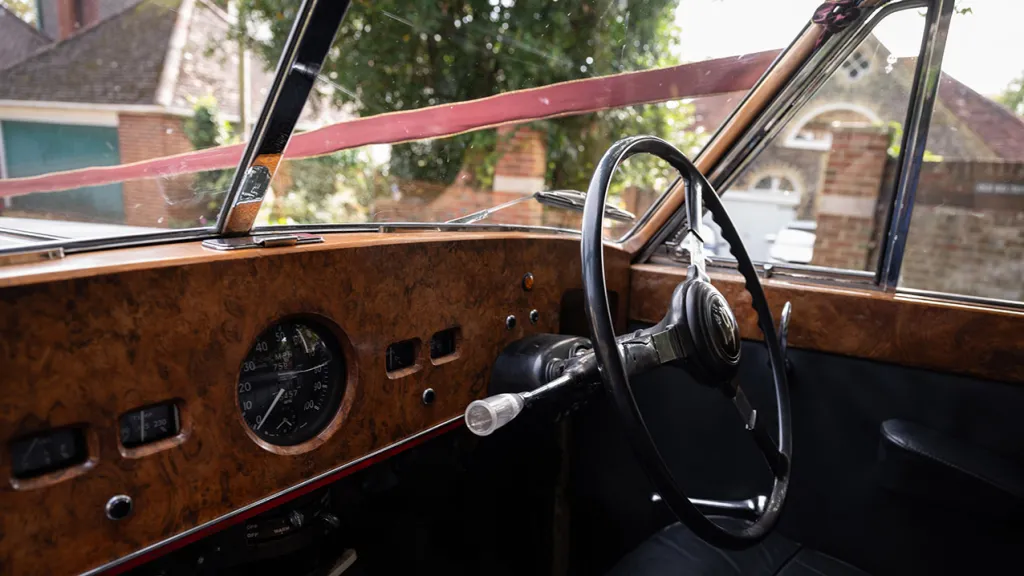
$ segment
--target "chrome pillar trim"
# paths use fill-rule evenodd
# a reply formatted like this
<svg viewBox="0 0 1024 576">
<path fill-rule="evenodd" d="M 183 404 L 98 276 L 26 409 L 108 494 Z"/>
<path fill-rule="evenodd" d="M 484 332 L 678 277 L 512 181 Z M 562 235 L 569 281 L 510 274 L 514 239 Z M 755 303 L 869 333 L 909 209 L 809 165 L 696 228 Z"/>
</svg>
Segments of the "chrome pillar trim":
<svg viewBox="0 0 1024 576">
<path fill-rule="evenodd" d="M 266 192 L 271 182 L 342 20 L 349 6 L 348 0 L 305 0 L 300 7 L 278 64 L 274 80 L 239 165 L 217 224 L 217 235 L 245 235 L 252 228 Z"/>
<path fill-rule="evenodd" d="M 325 480 L 350 468 L 388 453 L 455 424 L 462 418 L 461 414 L 434 426 L 347 463 L 312 477 L 300 483 L 239 508 L 217 518 L 182 532 L 176 535 L 138 550 L 108 563 L 84 572 L 81 576 L 95 576 L 153 552 L 163 547 L 198 533 L 253 509 L 264 505 L 289 494 Z"/>
<path fill-rule="evenodd" d="M 908 235 L 919 174 L 926 147 L 929 128 L 941 78 L 943 57 L 951 19 L 954 13 L 954 0 L 933 0 L 933 5 L 926 17 L 925 39 L 920 52 L 903 139 L 895 202 L 887 220 L 888 235 L 878 272 L 879 283 L 887 292 L 894 292 L 897 288 Z"/>
<path fill-rule="evenodd" d="M 936 0 L 906 0 L 891 3 L 873 9 L 864 8 L 865 14 L 857 24 L 828 40 L 795 75 L 776 98 L 708 175 L 708 179 L 717 190 L 725 190 L 788 124 L 799 113 L 802 108 L 827 81 L 859 44 L 869 36 L 877 23 L 894 13 L 910 9 L 927 8 Z"/>
<path fill-rule="evenodd" d="M 710 183 L 721 194 L 766 147 L 771 140 L 780 133 L 805 104 L 861 42 L 869 35 L 877 23 L 893 13 L 909 9 L 928 8 L 934 0 L 905 0 L 886 4 L 880 7 L 864 8 L 864 15 L 858 23 L 828 40 L 793 76 L 776 97 L 714 167 L 707 176 Z M 654 236 L 648 244 L 642 248 L 634 262 L 643 263 L 654 257 L 662 243 L 670 240 L 685 222 L 685 207 L 680 207 L 672 216 L 666 226 Z"/>
<path fill-rule="evenodd" d="M 641 248 L 634 258 L 632 263 L 643 263 L 648 261 L 662 243 L 673 237 L 675 233 L 685 222 L 685 206 L 681 206 L 670 217 L 664 226 L 656 232 Z M 764 83 L 767 77 L 771 74 L 782 57 L 794 47 L 797 39 L 803 35 L 811 24 L 809 22 L 795 37 L 793 41 L 786 47 L 730 113 L 725 117 L 712 136 L 711 140 L 715 139 L 718 135 L 730 122 L 750 96 Z M 631 238 L 635 232 L 645 225 L 664 202 L 669 192 L 679 184 L 682 178 L 676 178 L 647 210 L 627 233 L 617 241 L 624 242 Z M 714 186 L 714 181 L 710 180 Z"/>
</svg>

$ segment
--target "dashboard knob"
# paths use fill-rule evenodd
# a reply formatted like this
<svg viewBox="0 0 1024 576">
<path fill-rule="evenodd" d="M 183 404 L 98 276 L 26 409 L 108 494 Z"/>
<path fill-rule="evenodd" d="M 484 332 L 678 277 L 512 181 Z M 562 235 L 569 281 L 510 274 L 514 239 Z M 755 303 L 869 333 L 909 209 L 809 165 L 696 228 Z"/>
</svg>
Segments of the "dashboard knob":
<svg viewBox="0 0 1024 576">
<path fill-rule="evenodd" d="M 294 510 L 290 512 L 288 519 L 289 523 L 296 529 L 300 528 L 304 525 L 305 519 L 303 514 L 297 510 Z"/>
<path fill-rule="evenodd" d="M 126 495 L 116 495 L 109 499 L 105 507 L 105 513 L 108 519 L 117 521 L 125 518 L 131 514 L 133 507 L 133 503 L 132 498 Z"/>
</svg>

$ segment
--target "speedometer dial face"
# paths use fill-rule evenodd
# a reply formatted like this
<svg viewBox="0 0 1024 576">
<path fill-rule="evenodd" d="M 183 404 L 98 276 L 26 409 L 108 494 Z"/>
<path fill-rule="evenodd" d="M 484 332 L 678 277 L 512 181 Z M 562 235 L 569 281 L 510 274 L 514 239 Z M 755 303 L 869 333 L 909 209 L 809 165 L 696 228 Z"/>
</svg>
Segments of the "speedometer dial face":
<svg viewBox="0 0 1024 576">
<path fill-rule="evenodd" d="M 283 321 L 270 327 L 259 336 L 243 362 L 238 383 L 238 400 L 244 422 L 257 437 L 271 444 L 285 446 L 300 444 L 314 437 L 327 427 L 338 412 L 344 392 L 345 361 L 336 339 L 328 329 L 306 320 Z"/>
</svg>

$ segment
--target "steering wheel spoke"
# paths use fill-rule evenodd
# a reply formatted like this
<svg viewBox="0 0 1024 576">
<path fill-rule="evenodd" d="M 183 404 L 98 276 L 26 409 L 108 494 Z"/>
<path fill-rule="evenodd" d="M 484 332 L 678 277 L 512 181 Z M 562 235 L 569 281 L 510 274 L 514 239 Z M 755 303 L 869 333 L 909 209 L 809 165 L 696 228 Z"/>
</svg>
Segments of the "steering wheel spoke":
<svg viewBox="0 0 1024 576">
<path fill-rule="evenodd" d="M 734 390 L 733 402 L 745 427 L 751 434 L 757 446 L 776 479 L 785 478 L 788 474 L 788 458 L 779 449 L 778 445 L 772 438 L 763 420 L 758 418 L 758 412 L 753 407 L 741 386 L 735 385 Z"/>
<path fill-rule="evenodd" d="M 701 183 L 693 180 L 686 180 L 684 185 L 688 188 L 686 205 L 687 221 L 687 228 L 680 243 L 681 248 L 689 253 L 690 261 L 689 274 L 706 281 L 709 279 L 706 271 L 707 259 L 704 248 L 705 241 L 702 236 L 703 204 L 702 198 L 703 192 Z"/>
</svg>

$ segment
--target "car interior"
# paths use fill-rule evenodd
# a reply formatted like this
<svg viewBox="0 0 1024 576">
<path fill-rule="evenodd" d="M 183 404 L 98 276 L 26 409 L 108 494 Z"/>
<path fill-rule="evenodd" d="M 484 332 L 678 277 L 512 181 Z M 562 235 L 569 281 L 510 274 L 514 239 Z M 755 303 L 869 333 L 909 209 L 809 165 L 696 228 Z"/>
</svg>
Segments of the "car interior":
<svg viewBox="0 0 1024 576">
<path fill-rule="evenodd" d="M 143 161 L 0 179 L 0 197 L 12 197 L 218 169 L 228 174 L 215 222 L 203 229 L 105 228 L 77 237 L 51 237 L 55 222 L 19 225 L 10 201 L 0 231 L 12 241 L 0 247 L 0 574 L 173 576 L 186 574 L 351 576 L 384 574 L 721 575 L 1016 574 L 1024 535 L 1024 307 L 1024 161 L 959 159 L 957 120 L 981 94 L 957 92 L 942 62 L 960 23 L 976 16 L 952 0 L 827 0 L 807 19 L 791 44 L 776 53 L 579 79 L 425 107 L 350 117 L 311 131 L 303 123 L 343 35 L 372 32 L 359 2 L 304 0 L 264 29 L 282 37 L 262 109 L 254 110 L 249 140 Z M 261 208 L 288 200 L 280 179 L 301 180 L 300 165 L 288 163 L 361 147 L 420 141 L 672 100 L 696 108 L 741 90 L 699 147 L 641 131 L 613 132 L 586 174 L 586 190 L 527 189 L 442 219 L 348 223 L 257 223 Z M 671 177 L 646 207 L 620 202 L 631 157 L 657 161 Z M 855 109 L 815 103 L 861 90 L 869 101 L 891 100 L 899 123 L 852 117 Z M 1015 115 L 1004 106 L 989 113 L 1007 114 L 970 140 L 994 154 L 1015 145 Z M 575 219 L 573 226 L 506 223 L 528 209 Z M 883 28 L 897 20 L 912 56 L 891 56 Z M 522 4 L 482 2 L 475 23 Z M 811 202 L 799 179 L 810 172 L 821 186 Z M 417 23 L 414 5 L 384 21 Z M 763 179 L 778 158 L 793 170 Z M 924 270 L 947 283 L 912 284 Z M 383 201 L 407 202 L 410 192 L 387 191 Z M 596 2 L 601 10 L 622 10 L 630 2 Z M 550 138 L 547 150 L 577 145 Z M 965 173 L 974 180 L 938 190 Z M 523 35 L 510 45 L 529 55 Z M 78 35 L 101 34 L 101 23 Z"/>
</svg>

